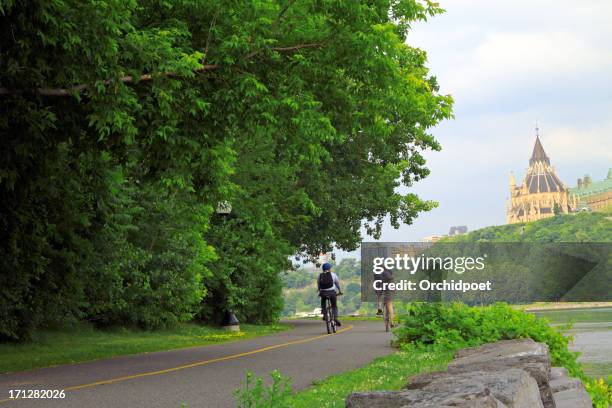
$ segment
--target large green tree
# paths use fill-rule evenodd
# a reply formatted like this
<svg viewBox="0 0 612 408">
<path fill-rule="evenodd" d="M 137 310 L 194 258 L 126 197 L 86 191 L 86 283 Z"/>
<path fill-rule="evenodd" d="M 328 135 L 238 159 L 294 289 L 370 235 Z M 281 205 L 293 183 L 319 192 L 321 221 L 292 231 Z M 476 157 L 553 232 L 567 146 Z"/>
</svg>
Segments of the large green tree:
<svg viewBox="0 0 612 408">
<path fill-rule="evenodd" d="M 367 230 L 376 237 L 386 216 L 393 224 L 410 223 L 417 214 L 435 205 L 412 194 L 399 194 L 398 185 L 410 185 L 428 174 L 421 151 L 440 147 L 427 130 L 451 114 L 452 98 L 439 94 L 435 78 L 427 73 L 425 52 L 405 44 L 410 24 L 442 11 L 434 2 L 413 0 L 360 2 L 298 0 L 233 2 L 188 0 L 180 1 L 67 0 L 20 2 L 0 0 L 0 157 L 0 268 L 0 336 L 23 339 L 40 324 L 72 317 L 108 322 L 131 321 L 151 327 L 189 318 L 196 312 L 204 319 L 218 319 L 226 308 L 234 308 L 243 318 L 262 321 L 273 319 L 281 310 L 279 270 L 286 266 L 288 256 L 299 251 L 313 256 L 336 245 L 350 250 L 358 244 L 364 219 Z M 226 218 L 213 214 L 218 202 L 230 200 L 234 211 Z"/>
</svg>

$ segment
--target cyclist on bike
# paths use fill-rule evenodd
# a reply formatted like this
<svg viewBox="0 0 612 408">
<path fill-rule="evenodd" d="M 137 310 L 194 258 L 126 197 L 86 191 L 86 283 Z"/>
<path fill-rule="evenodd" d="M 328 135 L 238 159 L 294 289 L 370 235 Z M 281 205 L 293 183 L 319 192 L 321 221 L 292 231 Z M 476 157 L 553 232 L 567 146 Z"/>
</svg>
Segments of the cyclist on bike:
<svg viewBox="0 0 612 408">
<path fill-rule="evenodd" d="M 319 295 L 321 298 L 321 308 L 323 315 L 323 320 L 325 320 L 326 312 L 326 298 L 329 298 L 332 306 L 334 319 L 337 326 L 342 326 L 338 318 L 337 299 L 337 295 L 342 294 L 340 287 L 339 279 L 336 274 L 332 272 L 332 265 L 326 262 L 322 266 L 323 272 L 318 276 L 317 283 L 317 288 Z"/>
<path fill-rule="evenodd" d="M 384 304 L 387 306 L 387 310 L 389 315 L 389 320 L 391 327 L 395 327 L 394 320 L 394 313 L 392 295 L 392 291 L 388 289 L 382 290 L 376 290 L 377 300 L 377 315 L 379 316 L 383 315 L 381 300 L 383 300 Z M 375 278 L 380 280 L 384 283 L 389 283 L 393 282 L 393 274 L 391 270 L 385 269 L 382 273 Z"/>
</svg>

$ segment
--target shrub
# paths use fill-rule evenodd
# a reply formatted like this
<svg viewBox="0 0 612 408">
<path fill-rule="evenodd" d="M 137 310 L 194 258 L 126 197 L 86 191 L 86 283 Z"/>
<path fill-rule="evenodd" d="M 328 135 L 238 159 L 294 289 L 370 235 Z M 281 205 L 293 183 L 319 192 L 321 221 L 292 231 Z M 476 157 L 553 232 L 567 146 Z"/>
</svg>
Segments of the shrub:
<svg viewBox="0 0 612 408">
<path fill-rule="evenodd" d="M 593 405 L 596 408 L 607 408 L 612 406 L 612 376 L 609 376 L 606 381 L 602 378 L 598 379 L 593 379 L 586 382 L 585 386 L 592 399 Z"/>
<path fill-rule="evenodd" d="M 100 233 L 93 240 L 96 255 L 91 257 L 89 267 L 85 274 L 87 281 L 85 292 L 87 301 L 84 308 L 86 318 L 99 326 L 126 324 L 149 329 L 163 328 L 192 319 L 206 293 L 202 281 L 211 274 L 205 266 L 214 256 L 214 252 L 203 238 L 210 209 L 203 205 L 198 205 L 177 194 L 169 195 L 152 188 L 142 188 L 138 191 L 120 185 L 119 194 L 112 203 L 113 215 Z"/>
<path fill-rule="evenodd" d="M 267 387 L 264 384 L 264 380 L 260 377 L 255 377 L 251 371 L 247 371 L 244 388 L 238 388 L 234 394 L 237 400 L 237 408 L 290 408 L 287 402 L 287 398 L 291 393 L 291 385 L 290 378 L 282 375 L 277 369 L 269 373 L 272 380 L 271 386 Z"/>
<path fill-rule="evenodd" d="M 414 303 L 409 308 L 409 313 L 400 318 L 402 324 L 395 332 L 397 340 L 400 344 L 409 342 L 426 345 L 431 345 L 445 349 L 456 349 L 477 346 L 485 343 L 508 339 L 531 338 L 536 341 L 546 343 L 549 347 L 553 365 L 560 365 L 566 367 L 573 377 L 585 378 L 582 369 L 577 361 L 578 353 L 569 351 L 568 346 L 571 337 L 564 336 L 560 330 L 551 327 L 545 319 L 538 319 L 533 315 L 512 308 L 506 304 L 500 303 L 485 307 L 470 307 L 460 303 L 441 304 L 435 303 Z"/>
</svg>

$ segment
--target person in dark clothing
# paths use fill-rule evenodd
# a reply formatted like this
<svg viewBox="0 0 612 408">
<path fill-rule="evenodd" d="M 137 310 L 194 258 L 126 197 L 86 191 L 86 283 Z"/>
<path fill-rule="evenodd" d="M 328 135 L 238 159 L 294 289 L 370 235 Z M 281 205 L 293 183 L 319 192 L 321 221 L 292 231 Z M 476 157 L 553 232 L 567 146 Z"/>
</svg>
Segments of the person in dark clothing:
<svg viewBox="0 0 612 408">
<path fill-rule="evenodd" d="M 337 326 L 342 326 L 338 318 L 337 299 L 337 295 L 342 294 L 340 287 L 339 279 L 336 274 L 332 272 L 332 267 L 330 263 L 323 263 L 322 268 L 323 272 L 318 276 L 317 283 L 317 288 L 319 295 L 321 298 L 321 310 L 323 314 L 323 320 L 325 320 L 326 310 L 326 298 L 329 298 L 332 306 L 334 319 Z"/>
</svg>

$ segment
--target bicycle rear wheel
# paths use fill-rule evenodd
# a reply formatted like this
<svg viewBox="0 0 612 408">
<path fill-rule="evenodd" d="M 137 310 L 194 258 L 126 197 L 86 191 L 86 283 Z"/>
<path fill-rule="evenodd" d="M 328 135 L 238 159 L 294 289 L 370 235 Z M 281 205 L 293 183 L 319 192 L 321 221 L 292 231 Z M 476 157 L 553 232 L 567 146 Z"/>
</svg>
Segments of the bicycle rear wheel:
<svg viewBox="0 0 612 408">
<path fill-rule="evenodd" d="M 329 319 L 331 323 L 332 333 L 336 333 L 336 323 L 333 309 L 330 303 L 329 314 Z"/>
<path fill-rule="evenodd" d="M 326 311 L 325 316 L 327 332 L 329 334 L 335 333 L 335 325 L 333 321 L 333 313 L 331 305 L 331 301 L 328 297 L 326 300 Z"/>
<path fill-rule="evenodd" d="M 390 331 L 390 318 L 389 314 L 388 303 L 386 302 L 384 302 L 384 317 L 385 327 L 385 331 L 388 332 Z"/>
</svg>

